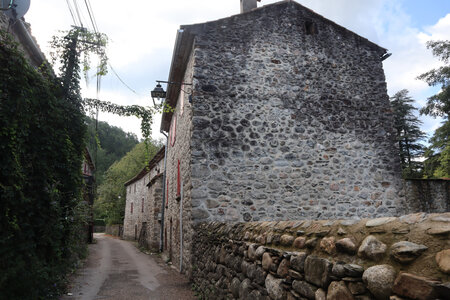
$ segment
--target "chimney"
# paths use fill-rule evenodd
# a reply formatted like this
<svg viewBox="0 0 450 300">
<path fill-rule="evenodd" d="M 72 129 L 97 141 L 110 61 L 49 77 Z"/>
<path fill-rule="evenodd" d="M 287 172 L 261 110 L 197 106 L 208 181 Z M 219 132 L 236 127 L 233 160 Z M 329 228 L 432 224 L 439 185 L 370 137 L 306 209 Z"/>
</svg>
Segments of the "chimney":
<svg viewBox="0 0 450 300">
<path fill-rule="evenodd" d="M 241 13 L 245 13 L 250 11 L 253 9 L 257 8 L 257 1 L 261 1 L 259 0 L 240 0 L 240 7 L 241 7 L 240 11 Z"/>
</svg>

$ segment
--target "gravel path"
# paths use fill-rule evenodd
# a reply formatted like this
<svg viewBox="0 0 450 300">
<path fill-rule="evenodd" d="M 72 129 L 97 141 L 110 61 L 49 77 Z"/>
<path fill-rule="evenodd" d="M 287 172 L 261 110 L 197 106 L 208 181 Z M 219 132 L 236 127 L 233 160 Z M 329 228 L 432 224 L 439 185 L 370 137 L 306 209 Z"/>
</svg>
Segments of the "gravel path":
<svg viewBox="0 0 450 300">
<path fill-rule="evenodd" d="M 89 246 L 89 255 L 83 268 L 78 271 L 69 291 L 72 295 L 64 295 L 60 300 L 80 300 L 103 299 L 121 300 L 131 299 L 135 300 L 148 299 L 161 299 L 168 300 L 172 299 L 183 300 L 196 299 L 188 281 L 185 277 L 163 263 L 161 259 L 153 255 L 147 255 L 139 251 L 132 243 L 100 234 L 94 234 L 97 243 Z"/>
</svg>

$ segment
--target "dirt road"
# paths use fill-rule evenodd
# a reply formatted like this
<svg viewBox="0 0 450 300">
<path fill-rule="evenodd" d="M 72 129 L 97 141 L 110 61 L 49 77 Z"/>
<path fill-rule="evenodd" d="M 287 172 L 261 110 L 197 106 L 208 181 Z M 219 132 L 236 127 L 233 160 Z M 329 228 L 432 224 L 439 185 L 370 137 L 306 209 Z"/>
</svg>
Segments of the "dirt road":
<svg viewBox="0 0 450 300">
<path fill-rule="evenodd" d="M 103 299 L 122 300 L 161 299 L 168 300 L 172 299 L 183 300 L 196 299 L 186 278 L 163 263 L 159 258 L 140 252 L 134 245 L 129 242 L 117 239 L 100 234 L 94 234 L 97 243 L 89 246 L 89 256 L 83 268 L 79 270 L 68 292 L 73 295 L 64 295 L 60 300 L 80 300 Z"/>
</svg>

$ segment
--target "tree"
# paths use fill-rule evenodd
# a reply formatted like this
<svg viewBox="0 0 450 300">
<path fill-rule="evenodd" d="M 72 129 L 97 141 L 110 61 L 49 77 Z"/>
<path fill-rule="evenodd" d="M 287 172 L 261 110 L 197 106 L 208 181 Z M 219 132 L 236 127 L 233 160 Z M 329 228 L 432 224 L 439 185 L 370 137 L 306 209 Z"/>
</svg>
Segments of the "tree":
<svg viewBox="0 0 450 300">
<path fill-rule="evenodd" d="M 98 199 L 94 205 L 95 219 L 105 219 L 106 224 L 123 224 L 125 208 L 126 190 L 124 184 L 142 170 L 146 164 L 146 146 L 143 142 L 137 145 L 120 160 L 114 163 L 106 172 L 103 184 L 98 187 Z M 156 142 L 152 141 L 149 145 L 149 152 L 150 158 L 154 156 L 162 146 Z"/>
<path fill-rule="evenodd" d="M 450 126 L 449 122 L 450 104 L 450 68 L 449 64 L 450 58 L 450 41 L 429 41 L 427 47 L 432 49 L 433 55 L 439 58 L 445 65 L 439 68 L 431 70 L 419 76 L 418 78 L 425 81 L 431 86 L 441 86 L 441 91 L 427 99 L 427 104 L 420 110 L 421 114 L 425 114 L 435 117 L 442 117 L 444 121 L 442 126 L 436 130 L 433 136 L 430 140 L 430 145 L 425 153 L 425 176 L 429 178 L 434 177 L 440 178 L 443 177 L 450 177 Z"/>
<path fill-rule="evenodd" d="M 390 98 L 391 103 L 394 113 L 394 126 L 398 143 L 402 169 L 403 178 L 413 178 L 422 177 L 421 173 L 422 169 L 422 163 L 417 159 L 423 155 L 424 146 L 419 142 L 424 139 L 425 135 L 420 129 L 421 122 L 414 114 L 417 109 L 411 104 L 415 102 L 408 94 L 408 90 L 403 89 Z"/>
<path fill-rule="evenodd" d="M 119 160 L 135 147 L 139 142 L 137 136 L 134 134 L 125 132 L 120 128 L 112 126 L 105 122 L 98 122 L 97 133 L 95 127 L 95 120 L 87 116 L 86 120 L 88 131 L 87 141 L 88 147 L 95 160 L 96 170 L 96 181 L 97 185 L 101 185 L 103 181 L 105 172 L 114 162 Z M 94 155 L 96 147 L 97 149 L 97 155 Z"/>
</svg>

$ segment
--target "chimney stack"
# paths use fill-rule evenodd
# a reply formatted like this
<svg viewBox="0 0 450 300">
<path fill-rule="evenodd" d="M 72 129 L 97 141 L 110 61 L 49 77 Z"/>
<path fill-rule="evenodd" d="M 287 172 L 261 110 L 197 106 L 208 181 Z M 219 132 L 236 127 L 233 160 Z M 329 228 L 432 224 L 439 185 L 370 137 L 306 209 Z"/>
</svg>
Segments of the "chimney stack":
<svg viewBox="0 0 450 300">
<path fill-rule="evenodd" d="M 241 13 L 245 13 L 250 11 L 253 9 L 257 8 L 257 1 L 261 1 L 259 0 L 240 0 L 240 7 L 241 7 L 240 11 Z"/>
</svg>

